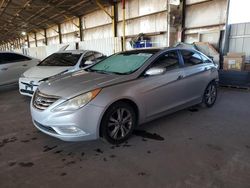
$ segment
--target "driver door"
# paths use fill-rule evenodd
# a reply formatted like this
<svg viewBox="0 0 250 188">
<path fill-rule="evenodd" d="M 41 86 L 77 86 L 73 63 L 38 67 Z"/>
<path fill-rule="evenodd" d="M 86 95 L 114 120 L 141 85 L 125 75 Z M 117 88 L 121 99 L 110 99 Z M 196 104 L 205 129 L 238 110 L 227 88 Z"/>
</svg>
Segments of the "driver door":
<svg viewBox="0 0 250 188">
<path fill-rule="evenodd" d="M 179 57 L 178 52 L 176 50 L 165 53 L 161 56 L 154 62 L 150 68 L 157 67 L 165 68 L 166 72 L 163 74 L 155 76 L 149 76 L 144 79 L 145 84 L 143 88 L 144 88 L 144 96 L 146 108 L 147 119 L 152 119 L 156 116 L 160 115 L 183 104 L 185 101 L 185 90 L 184 84 L 182 80 L 183 76 L 183 71 L 181 66 Z"/>
</svg>

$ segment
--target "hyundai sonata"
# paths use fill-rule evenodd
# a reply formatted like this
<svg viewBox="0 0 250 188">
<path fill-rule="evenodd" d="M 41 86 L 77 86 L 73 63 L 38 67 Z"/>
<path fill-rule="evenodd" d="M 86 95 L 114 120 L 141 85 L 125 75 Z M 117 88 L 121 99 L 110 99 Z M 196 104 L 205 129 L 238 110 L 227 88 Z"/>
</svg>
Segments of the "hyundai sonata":
<svg viewBox="0 0 250 188">
<path fill-rule="evenodd" d="M 31 102 L 31 112 L 34 124 L 38 129 L 47 134 L 65 141 L 78 141 L 95 139 L 102 137 L 112 144 L 118 144 L 123 142 L 130 137 L 135 127 L 144 123 L 165 115 L 203 102 L 208 107 L 213 106 L 216 100 L 217 94 L 217 89 L 216 84 L 218 80 L 218 73 L 216 67 L 213 61 L 200 52 L 194 50 L 177 48 L 168 48 L 164 49 L 148 49 L 123 52 L 115 54 L 84 70 L 57 77 L 47 81 L 40 85 Z"/>
</svg>

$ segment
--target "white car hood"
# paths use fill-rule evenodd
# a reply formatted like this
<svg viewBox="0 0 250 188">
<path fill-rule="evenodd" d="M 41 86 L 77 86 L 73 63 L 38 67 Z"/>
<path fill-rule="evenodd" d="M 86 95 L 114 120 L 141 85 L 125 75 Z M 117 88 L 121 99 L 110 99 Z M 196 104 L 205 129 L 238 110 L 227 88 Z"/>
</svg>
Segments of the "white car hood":
<svg viewBox="0 0 250 188">
<path fill-rule="evenodd" d="M 29 69 L 25 72 L 23 73 L 24 77 L 29 78 L 39 78 L 41 79 L 53 76 L 58 74 L 64 71 L 75 68 L 73 67 L 68 67 L 60 66 L 62 67 L 56 66 L 36 66 L 34 67 L 33 67 Z"/>
</svg>

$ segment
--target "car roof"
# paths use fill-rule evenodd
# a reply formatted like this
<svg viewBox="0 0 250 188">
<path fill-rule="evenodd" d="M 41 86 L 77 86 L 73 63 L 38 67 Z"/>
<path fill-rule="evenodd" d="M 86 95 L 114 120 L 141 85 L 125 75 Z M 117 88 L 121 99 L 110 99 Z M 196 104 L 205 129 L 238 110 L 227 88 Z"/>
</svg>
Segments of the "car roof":
<svg viewBox="0 0 250 188">
<path fill-rule="evenodd" d="M 23 55 L 24 54 L 16 53 L 18 52 L 8 51 L 0 51 L 0 53 L 11 53 Z"/>
<path fill-rule="evenodd" d="M 12 51 L 0 51 L 0 55 L 2 53 L 8 53 L 20 55 L 33 59 L 37 59 L 32 57 L 31 56 L 20 53 Z"/>
<path fill-rule="evenodd" d="M 123 52 L 120 53 L 123 54 L 128 54 L 132 53 L 130 54 L 137 53 L 152 53 L 154 54 L 158 52 L 163 51 L 161 52 L 168 50 L 184 50 L 195 51 L 199 51 L 197 50 L 192 48 L 186 47 L 164 47 L 160 48 L 151 48 L 135 49 Z"/>
<path fill-rule="evenodd" d="M 132 53 L 130 54 L 137 53 L 156 53 L 164 49 L 165 48 L 144 48 L 142 49 L 136 49 L 130 50 L 123 52 L 120 53 L 123 54 L 129 54 Z"/>
<path fill-rule="evenodd" d="M 88 52 L 96 52 L 92 50 L 66 50 L 62 51 L 59 51 L 54 53 L 80 53 L 84 54 Z"/>
</svg>

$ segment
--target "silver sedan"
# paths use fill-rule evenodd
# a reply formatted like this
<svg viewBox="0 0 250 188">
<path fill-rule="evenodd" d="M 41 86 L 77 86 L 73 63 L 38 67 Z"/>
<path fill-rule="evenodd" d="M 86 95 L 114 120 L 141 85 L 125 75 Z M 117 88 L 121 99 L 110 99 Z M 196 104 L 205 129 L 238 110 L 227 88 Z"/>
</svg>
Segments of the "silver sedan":
<svg viewBox="0 0 250 188">
<path fill-rule="evenodd" d="M 107 58 L 85 70 L 79 71 L 51 79 L 40 85 L 31 102 L 31 112 L 34 125 L 43 132 L 49 135 L 65 141 L 77 141 L 97 139 L 101 137 L 113 144 L 118 144 L 123 142 L 129 138 L 136 127 L 144 123 L 165 115 L 203 102 L 208 107 L 213 106 L 216 100 L 218 75 L 217 68 L 213 61 L 203 54 L 195 50 L 176 48 L 167 48 L 165 49 L 149 49 L 129 51 L 115 54 Z"/>
</svg>

